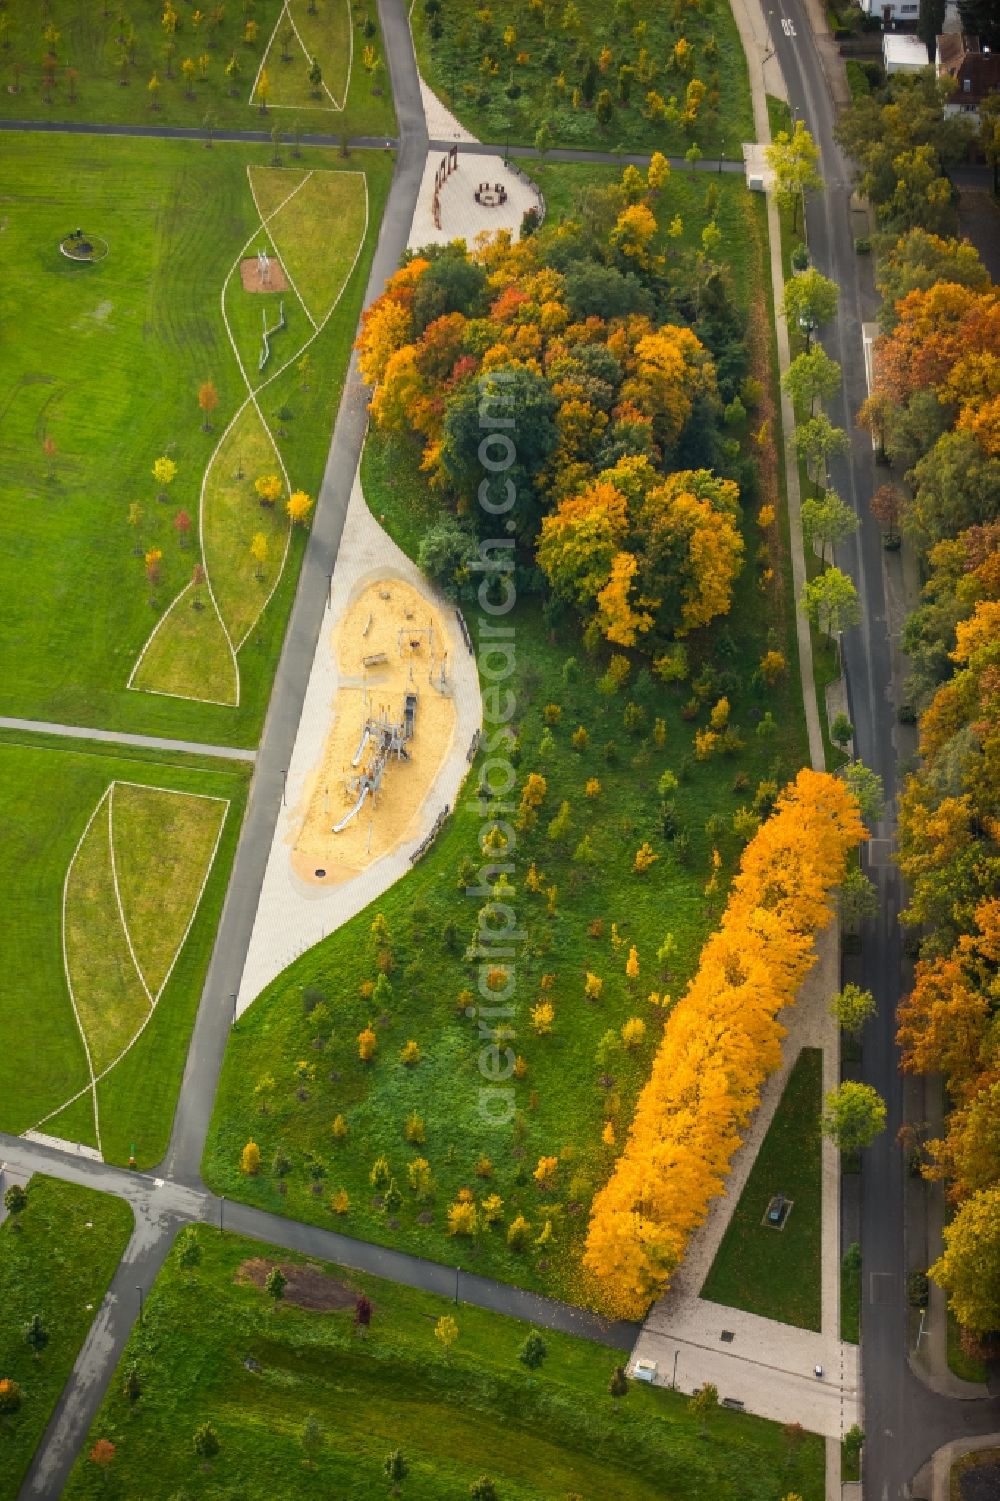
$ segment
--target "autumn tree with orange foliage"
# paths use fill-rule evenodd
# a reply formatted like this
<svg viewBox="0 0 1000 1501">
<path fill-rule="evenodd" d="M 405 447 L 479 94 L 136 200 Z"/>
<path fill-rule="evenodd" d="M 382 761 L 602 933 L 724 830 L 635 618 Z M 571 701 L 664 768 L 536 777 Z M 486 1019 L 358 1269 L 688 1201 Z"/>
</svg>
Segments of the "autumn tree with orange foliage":
<svg viewBox="0 0 1000 1501">
<path fill-rule="evenodd" d="M 640 1094 L 627 1142 L 609 1180 L 593 1201 L 583 1265 L 597 1278 L 600 1299 L 614 1314 L 636 1319 L 666 1286 L 683 1257 L 689 1237 L 705 1217 L 710 1201 L 723 1191 L 730 1160 L 757 1105 L 765 1078 L 780 1065 L 783 1028 L 777 1017 L 792 1001 L 814 958 L 813 936 L 833 918 L 832 893 L 845 872 L 849 853 L 866 836 L 856 802 L 840 779 L 804 768 L 779 798 L 773 814 L 745 848 L 720 927 L 706 942 L 695 977 L 670 1014 L 648 1083 Z"/>
<path fill-rule="evenodd" d="M 663 256 L 656 254 L 657 209 L 632 168 L 616 183 L 592 192 L 587 229 L 576 223 L 515 241 L 504 231 L 468 251 L 459 244 L 430 248 L 402 266 L 364 315 L 357 345 L 362 376 L 375 387 L 370 408 L 376 425 L 419 447 L 421 468 L 444 511 L 453 511 L 481 530 L 501 514 L 523 550 L 532 546 L 554 592 L 580 612 L 594 639 L 652 652 L 677 635 L 697 630 L 727 611 L 743 554 L 737 483 L 678 460 L 685 450 L 695 462 L 710 462 L 718 450 L 712 435 L 739 382 L 737 366 L 746 356 L 725 282 L 672 258 L 669 274 Z M 726 327 L 732 337 L 723 388 L 696 315 L 693 328 L 680 321 L 675 309 L 702 305 L 711 310 L 707 333 Z M 503 430 L 517 412 L 517 441 L 510 463 L 502 462 Z M 483 443 L 493 447 L 484 479 Z M 484 424 L 501 432 L 484 440 Z"/>
</svg>

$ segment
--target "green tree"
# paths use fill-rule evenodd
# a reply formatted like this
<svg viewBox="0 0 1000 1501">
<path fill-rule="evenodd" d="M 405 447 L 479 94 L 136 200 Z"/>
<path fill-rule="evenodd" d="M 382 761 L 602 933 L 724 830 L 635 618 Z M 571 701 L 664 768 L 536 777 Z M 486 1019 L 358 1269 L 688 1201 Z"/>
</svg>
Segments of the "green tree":
<svg viewBox="0 0 1000 1501">
<path fill-rule="evenodd" d="M 546 1342 L 538 1331 L 530 1330 L 523 1343 L 519 1352 L 519 1359 L 529 1370 L 536 1370 L 542 1365 L 548 1353 Z"/>
<path fill-rule="evenodd" d="M 927 49 L 929 65 L 933 65 L 935 61 L 937 38 L 943 29 L 946 7 L 946 0 L 919 0 L 919 7 L 917 25 L 917 34 L 924 43 Z"/>
<path fill-rule="evenodd" d="M 314 1413 L 309 1413 L 304 1422 L 300 1437 L 300 1441 L 305 1458 L 306 1465 L 311 1468 L 315 1466 L 316 1461 L 323 1448 L 323 1432 L 320 1424 Z"/>
<path fill-rule="evenodd" d="M 841 368 L 838 362 L 832 359 L 819 344 L 808 352 L 799 354 L 791 363 L 780 379 L 782 386 L 790 397 L 797 413 L 807 408 L 810 416 L 814 415 L 817 402 L 829 400 L 839 388 L 841 376 Z"/>
<path fill-rule="evenodd" d="M 200 1264 L 202 1259 L 202 1251 L 197 1232 L 194 1226 L 188 1226 L 182 1233 L 179 1239 L 178 1264 L 188 1274 L 187 1281 L 190 1286 L 194 1280 L 193 1273 Z"/>
<path fill-rule="evenodd" d="M 127 1366 L 124 1373 L 122 1385 L 122 1393 L 129 1403 L 134 1405 L 142 1394 L 142 1382 L 139 1368 L 136 1362 L 132 1361 Z"/>
<path fill-rule="evenodd" d="M 802 121 L 797 120 L 792 133 L 780 131 L 765 151 L 767 163 L 774 173 L 775 195 L 780 206 L 793 211 L 793 231 L 797 230 L 800 210 L 806 193 L 820 190 L 824 185 L 819 170 L 819 149 Z"/>
<path fill-rule="evenodd" d="M 311 63 L 308 74 L 308 78 L 311 85 L 311 97 L 316 98 L 320 98 L 322 93 L 322 88 L 323 76 L 321 67 L 314 56 Z"/>
<path fill-rule="evenodd" d="M 849 449 L 849 441 L 846 431 L 833 425 L 827 415 L 822 412 L 797 425 L 795 432 L 796 453 L 805 461 L 810 478 L 818 488 L 825 487 L 829 462 L 832 457 Z"/>
<path fill-rule="evenodd" d="M 607 129 L 613 121 L 615 114 L 615 106 L 611 92 L 607 89 L 601 89 L 597 96 L 595 111 L 595 115 L 598 125 L 603 129 Z"/>
<path fill-rule="evenodd" d="M 709 1421 L 717 1410 L 719 1399 L 717 1386 L 709 1382 L 705 1382 L 693 1395 L 689 1400 L 687 1405 L 690 1413 L 698 1420 L 701 1438 L 707 1438 Z"/>
<path fill-rule="evenodd" d="M 837 285 L 812 267 L 803 273 L 792 278 L 786 283 L 783 310 L 789 323 L 802 329 L 806 335 L 808 351 L 812 333 L 833 320 L 836 316 L 839 294 Z"/>
<path fill-rule="evenodd" d="M 28 1204 L 28 1193 L 23 1185 L 14 1183 L 6 1191 L 4 1195 L 4 1205 L 12 1219 L 12 1229 L 19 1232 L 21 1228 L 20 1218 Z"/>
<path fill-rule="evenodd" d="M 849 932 L 856 932 L 863 921 L 872 919 L 878 911 L 878 899 L 876 887 L 858 866 L 852 866 L 841 883 L 838 895 L 838 906 L 842 922 Z"/>
<path fill-rule="evenodd" d="M 265 1278 L 264 1287 L 265 1291 L 273 1301 L 273 1306 L 276 1311 L 279 1303 L 284 1297 L 287 1285 L 287 1278 L 279 1266 L 275 1265 L 270 1270 Z"/>
<path fill-rule="evenodd" d="M 885 1102 L 872 1086 L 856 1081 L 846 1080 L 836 1089 L 826 1093 L 821 1124 L 823 1132 L 843 1152 L 854 1153 L 870 1145 L 886 1127 L 887 1111 Z"/>
<path fill-rule="evenodd" d="M 853 511 L 834 490 L 827 488 L 820 496 L 808 497 L 801 503 L 801 519 L 803 535 L 807 545 L 818 549 L 821 560 L 825 562 L 828 547 L 832 558 L 835 547 L 840 545 L 858 529 L 858 521 Z"/>
<path fill-rule="evenodd" d="M 853 738 L 854 728 L 845 712 L 840 712 L 834 718 L 829 728 L 830 739 L 844 752 Z"/>
<path fill-rule="evenodd" d="M 548 120 L 543 118 L 536 131 L 534 139 L 534 147 L 539 156 L 544 159 L 552 144 L 552 132 Z"/>
<path fill-rule="evenodd" d="M 614 1368 L 609 1383 L 608 1389 L 616 1410 L 621 1399 L 629 1394 L 629 1383 L 625 1368 L 620 1365 Z"/>
<path fill-rule="evenodd" d="M 472 531 L 453 516 L 445 515 L 426 530 L 420 540 L 417 561 L 422 571 L 450 598 L 456 598 L 470 560 L 478 556 L 478 545 Z"/>
<path fill-rule="evenodd" d="M 469 1494 L 472 1501 L 498 1501 L 498 1492 L 494 1481 L 488 1476 L 483 1474 L 471 1483 Z"/>
<path fill-rule="evenodd" d="M 800 600 L 800 606 L 812 625 L 832 638 L 839 638 L 845 628 L 860 623 L 860 605 L 856 589 L 851 579 L 838 568 L 832 566 L 804 585 Z"/>
<path fill-rule="evenodd" d="M 926 552 L 938 541 L 952 537 L 972 526 L 986 524 L 995 519 L 1000 488 L 1000 457 L 989 457 L 970 433 L 955 431 L 944 434 L 915 465 L 910 479 L 914 497 L 903 513 L 903 530 Z"/>
<path fill-rule="evenodd" d="M 930 1269 L 930 1275 L 949 1295 L 951 1308 L 959 1322 L 974 1333 L 981 1334 L 1000 1328 L 1000 1183 L 979 1191 L 961 1204 L 954 1218 L 944 1229 L 944 1254 Z"/>
<path fill-rule="evenodd" d="M 386 1456 L 383 1465 L 383 1471 L 392 1486 L 394 1494 L 398 1492 L 398 1488 L 409 1472 L 409 1463 L 401 1450 L 395 1449 Z"/>
<path fill-rule="evenodd" d="M 220 1442 L 217 1432 L 210 1423 L 206 1422 L 197 1428 L 193 1436 L 193 1444 L 196 1454 L 204 1460 L 210 1460 L 218 1454 L 220 1449 Z"/>
<path fill-rule="evenodd" d="M 23 1336 L 30 1349 L 35 1360 L 39 1360 L 49 1341 L 49 1334 L 43 1324 L 40 1316 L 36 1312 L 25 1324 L 23 1328 Z"/>
<path fill-rule="evenodd" d="M 839 1027 L 852 1038 L 858 1039 L 867 1023 L 874 1015 L 877 1008 L 871 991 L 862 989 L 855 984 L 849 983 L 831 997 L 830 1012 L 837 1022 Z"/>
<path fill-rule="evenodd" d="M 882 819 L 885 809 L 885 800 L 883 783 L 880 776 L 861 762 L 856 760 L 842 770 L 842 776 L 858 802 L 862 818 L 869 827 L 877 825 Z"/>
</svg>

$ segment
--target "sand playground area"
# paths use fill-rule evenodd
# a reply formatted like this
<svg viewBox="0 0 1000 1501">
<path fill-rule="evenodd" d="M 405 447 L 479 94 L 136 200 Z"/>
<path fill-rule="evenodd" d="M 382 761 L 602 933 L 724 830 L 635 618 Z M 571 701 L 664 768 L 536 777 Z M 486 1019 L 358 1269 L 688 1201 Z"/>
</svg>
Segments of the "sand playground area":
<svg viewBox="0 0 1000 1501">
<path fill-rule="evenodd" d="M 293 816 L 291 864 L 297 877 L 312 884 L 330 886 L 346 882 L 415 833 L 420 809 L 447 759 L 455 733 L 457 714 L 452 695 L 449 633 L 436 607 L 409 584 L 395 577 L 367 584 L 351 601 L 331 636 L 339 677 L 332 722 L 319 762 L 307 777 L 303 797 Z"/>
</svg>

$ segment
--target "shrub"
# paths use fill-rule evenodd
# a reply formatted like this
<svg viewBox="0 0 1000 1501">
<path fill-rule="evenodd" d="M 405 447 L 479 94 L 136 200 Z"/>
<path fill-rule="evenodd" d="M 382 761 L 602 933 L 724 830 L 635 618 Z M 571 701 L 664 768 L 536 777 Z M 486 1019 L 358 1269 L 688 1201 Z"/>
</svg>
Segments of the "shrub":
<svg viewBox="0 0 1000 1501">
<path fill-rule="evenodd" d="M 260 1172 L 261 1158 L 259 1147 L 254 1141 L 250 1140 L 246 1144 L 241 1152 L 240 1165 L 241 1172 L 247 1175 L 255 1176 Z"/>
<path fill-rule="evenodd" d="M 561 706 L 555 703 L 549 703 L 544 706 L 543 713 L 543 717 L 545 725 L 554 726 L 560 723 L 562 714 L 562 710 Z"/>
<path fill-rule="evenodd" d="M 531 1231 L 531 1225 L 522 1214 L 518 1214 L 508 1227 L 506 1240 L 509 1248 L 516 1252 L 520 1252 L 526 1247 Z"/>
<path fill-rule="evenodd" d="M 633 865 L 634 874 L 645 874 L 659 858 L 652 848 L 648 841 L 644 841 L 635 854 Z"/>
<path fill-rule="evenodd" d="M 404 1135 L 407 1142 L 413 1145 L 422 1145 L 425 1141 L 425 1124 L 423 1118 L 414 1112 L 407 1118 L 404 1128 Z"/>
<path fill-rule="evenodd" d="M 470 1237 L 474 1236 L 478 1228 L 478 1212 L 475 1203 L 459 1199 L 449 1207 L 447 1214 L 449 1235 Z"/>
<path fill-rule="evenodd" d="M 927 1309 L 929 1298 L 929 1280 L 926 1271 L 918 1269 L 910 1273 L 907 1280 L 908 1298 L 910 1306 L 921 1309 Z"/>
</svg>

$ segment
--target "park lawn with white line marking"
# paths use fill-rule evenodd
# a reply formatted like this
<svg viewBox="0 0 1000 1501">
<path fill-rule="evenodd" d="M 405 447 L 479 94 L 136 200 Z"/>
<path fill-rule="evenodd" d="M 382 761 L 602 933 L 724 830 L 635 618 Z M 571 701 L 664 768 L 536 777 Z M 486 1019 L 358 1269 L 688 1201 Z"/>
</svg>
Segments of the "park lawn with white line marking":
<svg viewBox="0 0 1000 1501">
<path fill-rule="evenodd" d="M 207 117 L 215 127 L 270 131 L 273 125 L 322 133 L 385 136 L 395 132 L 395 113 L 384 69 L 378 95 L 362 64 L 363 47 L 370 42 L 385 61 L 377 5 L 359 5 L 351 20 L 347 0 L 317 0 L 330 38 L 324 45 L 310 27 L 317 18 L 309 18 L 307 0 L 296 0 L 292 10 L 306 45 L 315 44 L 337 102 L 342 103 L 350 42 L 354 41 L 346 108 L 334 111 L 326 94 L 314 101 L 306 91 L 295 109 L 272 109 L 264 116 L 249 96 L 284 9 L 283 0 L 255 0 L 252 11 L 239 2 L 201 5 L 202 24 L 193 23 L 198 8 L 179 3 L 173 6 L 179 24 L 172 38 L 163 28 L 163 5 L 78 4 L 78 0 L 48 0 L 45 6 L 18 2 L 6 8 L 9 24 L 0 53 L 0 114 L 16 119 L 181 125 L 202 131 Z M 279 101 L 284 68 L 306 75 L 309 65 L 267 63 L 274 104 Z M 42 58 L 51 50 L 56 59 L 51 90 L 46 87 Z M 51 23 L 59 35 L 52 49 L 42 32 Z M 252 20 L 258 32 L 252 42 L 244 40 L 247 20 Z M 231 80 L 224 69 L 234 55 L 240 70 Z M 181 68 L 185 58 L 196 64 L 190 83 Z M 122 60 L 122 14 L 127 24 L 124 66 Z M 148 85 L 155 72 L 159 86 L 154 99 Z M 375 29 L 372 39 L 364 36 L 366 22 Z M 301 58 L 301 49 L 293 39 L 291 52 Z"/>
<path fill-rule="evenodd" d="M 206 479 L 202 522 L 205 554 L 213 596 L 232 643 L 237 649 L 255 623 L 281 573 L 288 542 L 289 522 L 283 505 L 288 492 L 273 441 L 265 429 L 255 404 L 248 402 L 214 457 Z M 262 504 L 254 486 L 257 478 L 275 475 L 282 481 L 283 495 L 276 504 Z M 256 535 L 265 538 L 267 557 L 258 564 L 251 554 L 251 543 Z"/>
<path fill-rule="evenodd" d="M 133 1229 L 133 1213 L 124 1201 L 84 1187 L 37 1175 L 28 1183 L 28 1206 L 20 1218 L 20 1230 L 10 1218 L 0 1228 L 0 1377 L 16 1380 L 25 1394 L 20 1412 L 4 1417 L 0 1429 L 0 1501 L 13 1501 Z M 38 1361 L 23 1338 L 23 1326 L 37 1313 L 50 1339 Z"/>
<path fill-rule="evenodd" d="M 100 1074 L 121 1052 L 149 1014 L 150 1001 L 132 957 L 120 918 L 113 874 L 107 794 L 98 807 L 71 866 L 67 883 L 64 911 L 67 973 L 95 1075 Z"/>
<path fill-rule="evenodd" d="M 351 0 L 297 0 L 288 0 L 285 10 L 279 16 L 271 37 L 264 63 L 270 84 L 269 105 L 272 110 L 327 113 L 326 130 L 339 129 L 348 85 L 355 66 L 361 74 L 361 52 L 365 43 L 359 30 L 356 40 L 352 36 Z M 308 77 L 314 58 L 322 70 L 322 81 L 317 91 Z M 284 36 L 290 32 L 285 50 Z"/>
<path fill-rule="evenodd" d="M 314 172 L 299 190 L 268 221 L 268 228 L 281 258 L 309 314 L 319 325 L 325 319 L 341 291 L 346 271 L 350 266 L 364 233 L 367 211 L 365 181 L 361 174 Z"/>
<path fill-rule="evenodd" d="M 228 807 L 225 801 L 164 790 L 135 782 L 117 782 L 112 795 L 112 829 L 117 880 L 123 914 L 140 971 L 154 1000 L 165 982 L 196 910 Z"/>
<path fill-rule="evenodd" d="M 144 1325 L 137 1324 L 64 1492 L 69 1501 L 103 1494 L 103 1478 L 86 1456 L 97 1438 L 109 1438 L 118 1448 L 108 1485 L 151 1501 L 165 1501 L 180 1490 L 196 1495 L 230 1492 L 248 1501 L 297 1501 L 313 1495 L 357 1501 L 390 1494 L 382 1466 L 389 1451 L 401 1448 L 411 1468 L 399 1492 L 409 1501 L 468 1501 L 471 1482 L 487 1472 L 503 1501 L 560 1501 L 574 1493 L 595 1501 L 772 1501 L 777 1475 L 806 1501 L 823 1498 L 824 1441 L 810 1434 L 792 1450 L 780 1425 L 719 1409 L 703 1439 L 683 1393 L 634 1384 L 617 1407 L 608 1394 L 609 1377 L 626 1354 L 586 1339 L 543 1331 L 547 1354 L 540 1370 L 530 1371 L 517 1357 L 531 1326 L 518 1320 L 314 1261 L 314 1289 L 329 1275 L 346 1305 L 316 1312 L 284 1302 L 275 1309 L 265 1291 L 239 1276 L 249 1260 L 300 1268 L 307 1258 L 201 1225 L 193 1230 L 203 1258 L 190 1273 L 181 1267 L 176 1246 L 147 1298 Z M 202 1471 L 192 1451 L 192 1433 L 208 1421 L 220 1436 L 220 1454 Z M 305 1464 L 300 1434 L 310 1412 L 319 1420 L 323 1439 L 313 1467 Z M 353 1325 L 353 1296 L 363 1289 L 374 1306 L 370 1329 L 360 1339 Z M 120 1392 L 124 1368 L 135 1361 L 143 1393 L 133 1406 Z M 441 1316 L 454 1317 L 459 1337 L 448 1355 L 433 1332 Z"/>
<path fill-rule="evenodd" d="M 165 612 L 134 666 L 129 685 L 140 691 L 218 704 L 235 708 L 239 701 L 237 670 L 232 647 L 205 581 L 185 587 Z"/>
<path fill-rule="evenodd" d="M 251 768 L 238 764 L 169 764 L 151 759 L 131 761 L 116 748 L 70 749 L 33 748 L 0 741 L 0 801 L 5 809 L 0 874 L 6 899 L 0 914 L 0 944 L 6 957 L 0 992 L 0 1129 L 17 1133 L 37 1125 L 41 1131 L 96 1145 L 89 1071 L 66 982 L 62 945 L 63 888 L 69 866 L 92 813 L 114 780 L 228 799 L 231 804 L 213 865 L 192 926 L 161 997 L 140 1038 L 98 1085 L 102 1149 L 109 1160 L 126 1161 L 133 1141 L 143 1164 L 157 1162 L 166 1145 L 193 1015 L 198 1002 L 237 837 Z M 162 962 L 161 936 L 145 931 L 159 917 L 132 868 L 137 861 L 177 883 L 175 892 L 161 892 L 166 933 L 181 937 L 196 877 L 185 856 L 166 848 L 155 820 L 127 817 L 135 836 L 125 854 L 120 833 L 116 835 L 116 852 L 131 911 L 144 917 L 135 924 L 139 951 L 150 957 L 153 972 Z M 80 911 L 78 950 L 94 963 L 107 958 L 118 921 L 112 886 L 104 879 L 95 886 L 96 900 Z M 149 1012 L 138 978 L 129 994 Z M 132 963 L 126 944 L 114 943 L 114 956 Z M 107 803 L 90 827 L 107 829 Z M 106 1028 L 113 1014 L 94 1010 L 95 1022 Z M 81 1090 L 87 1092 L 66 1110 L 61 1108 Z M 101 997 L 111 1002 L 117 993 L 113 987 Z M 205 853 L 203 837 L 191 853 Z M 185 824 L 172 833 L 185 835 Z"/>
<path fill-rule="evenodd" d="M 137 692 L 125 686 L 154 627 L 189 580 L 198 557 L 197 516 L 202 477 L 220 437 L 247 394 L 221 316 L 220 294 L 227 275 L 259 221 L 245 167 L 270 160 L 270 148 L 188 142 L 25 135 L 7 136 L 0 166 L 0 190 L 5 202 L 4 254 L 9 274 L 0 287 L 0 316 L 19 333 L 9 348 L 0 400 L 0 425 L 7 461 L 0 473 L 0 597 L 4 598 L 6 659 L 0 705 L 10 715 L 249 746 L 259 735 L 306 535 L 296 531 L 282 578 L 241 656 L 239 710 L 166 696 L 190 691 L 198 662 L 173 662 L 166 681 L 157 682 L 159 641 L 135 679 L 164 689 L 160 694 Z M 342 298 L 310 351 L 306 374 L 295 364 L 265 387 L 259 400 L 269 427 L 277 435 L 283 406 L 294 414 L 278 441 L 292 484 L 316 496 L 323 475 L 333 424 L 392 165 L 380 152 L 363 159 L 372 202 L 368 235 Z M 77 224 L 109 239 L 110 255 L 98 266 L 73 265 L 58 253 L 59 238 Z M 222 631 L 192 648 L 205 653 L 211 698 L 236 701 Z M 220 395 L 211 432 L 203 431 L 197 391 L 210 378 Z M 177 464 L 177 477 L 160 503 L 151 464 L 165 454 Z M 159 549 L 160 583 L 150 589 L 142 553 Z M 332 152 L 315 151 L 308 162 L 334 172 L 341 160 Z M 184 547 L 173 521 L 182 508 L 193 522 Z M 133 501 L 142 509 L 138 528 L 128 525 Z M 282 333 L 276 339 L 272 370 L 279 370 Z M 313 331 L 300 312 L 304 338 Z"/>
</svg>

